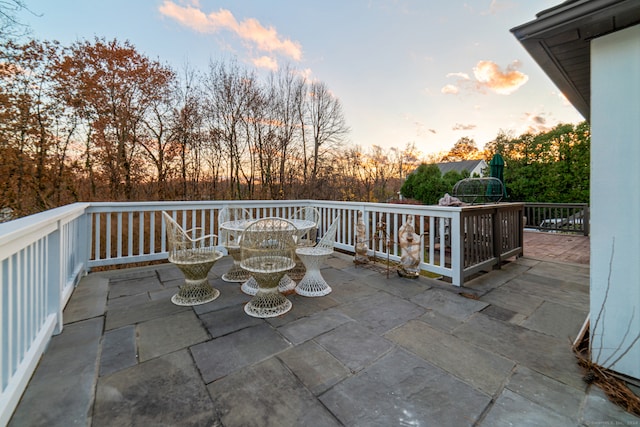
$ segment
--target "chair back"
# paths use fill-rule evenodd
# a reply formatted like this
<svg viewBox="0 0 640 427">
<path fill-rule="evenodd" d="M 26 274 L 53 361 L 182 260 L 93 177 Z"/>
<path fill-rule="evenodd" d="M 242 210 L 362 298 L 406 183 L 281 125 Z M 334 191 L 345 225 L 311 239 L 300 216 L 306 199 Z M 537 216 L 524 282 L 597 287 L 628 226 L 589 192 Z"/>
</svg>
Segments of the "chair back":
<svg viewBox="0 0 640 427">
<path fill-rule="evenodd" d="M 197 233 L 198 229 L 194 229 L 185 231 L 165 210 L 162 214 L 166 225 L 167 243 L 169 255 L 169 260 L 176 259 L 183 259 L 201 256 L 217 256 L 215 248 L 217 236 L 213 234 L 198 237 L 196 234 L 192 239 L 190 233 Z"/>
<path fill-rule="evenodd" d="M 320 218 L 320 214 L 317 208 L 310 206 L 305 206 L 307 207 L 298 208 L 294 213 L 290 215 L 289 219 L 295 219 L 308 220 L 313 222 L 317 224 Z"/>
<path fill-rule="evenodd" d="M 220 244 L 221 244 L 227 247 L 237 247 L 239 244 L 241 232 L 239 232 L 223 229 L 219 226 L 223 223 L 230 221 L 247 220 L 251 220 L 252 216 L 249 210 L 241 207 L 233 206 L 226 206 L 218 212 L 218 232 Z"/>
<path fill-rule="evenodd" d="M 285 219 L 271 217 L 258 220 L 249 225 L 243 232 L 240 239 L 241 259 L 241 265 L 245 268 L 263 271 L 279 271 L 286 267 L 290 269 L 294 261 L 296 243 L 294 237 L 297 231 L 293 223 Z"/>
<path fill-rule="evenodd" d="M 180 250 L 186 249 L 189 241 L 188 237 L 183 228 L 165 211 L 163 211 L 162 214 L 164 218 L 166 226 L 167 242 L 168 249 L 170 256 L 176 252 Z"/>
<path fill-rule="evenodd" d="M 219 211 L 218 216 L 218 224 L 228 221 L 241 220 L 248 220 L 252 219 L 252 215 L 248 209 L 236 206 L 225 206 Z"/>
<path fill-rule="evenodd" d="M 334 219 L 332 223 L 329 227 L 316 246 L 316 247 L 321 248 L 325 248 L 333 250 L 334 245 L 340 218 L 340 215 L 337 215 Z"/>
<path fill-rule="evenodd" d="M 293 214 L 290 215 L 289 219 L 296 220 L 306 220 L 311 221 L 316 225 L 298 237 L 298 241 L 297 242 L 299 246 L 312 246 L 316 244 L 317 234 L 317 226 L 320 220 L 320 213 L 317 208 L 311 206 L 308 206 L 297 209 Z"/>
</svg>

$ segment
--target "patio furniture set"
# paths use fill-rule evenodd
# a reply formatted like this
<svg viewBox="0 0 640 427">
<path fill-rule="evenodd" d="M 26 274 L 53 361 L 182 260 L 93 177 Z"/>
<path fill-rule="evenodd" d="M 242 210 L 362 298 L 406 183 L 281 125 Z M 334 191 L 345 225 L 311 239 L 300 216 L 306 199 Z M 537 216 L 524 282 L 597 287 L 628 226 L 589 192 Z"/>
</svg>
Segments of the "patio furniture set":
<svg viewBox="0 0 640 427">
<path fill-rule="evenodd" d="M 292 307 L 291 301 L 286 298 L 285 294 L 292 292 L 309 297 L 317 297 L 329 294 L 332 290 L 320 273 L 320 266 L 333 251 L 339 216 L 335 219 L 319 241 L 317 241 L 317 231 L 320 214 L 314 207 L 301 208 L 288 218 L 271 217 L 260 219 L 253 219 L 249 211 L 238 207 L 224 207 L 218 215 L 219 236 L 214 234 L 198 237 L 197 229 L 185 230 L 168 213 L 162 212 L 166 224 L 169 250 L 169 261 L 177 266 L 185 275 L 185 282 L 171 300 L 176 305 L 200 305 L 214 300 L 221 294 L 208 283 L 207 275 L 215 263 L 223 256 L 222 252 L 215 249 L 219 240 L 233 259 L 233 265 L 221 278 L 226 281 L 242 283 L 241 290 L 253 297 L 243 308 L 248 315 L 261 318 L 275 317 L 287 313 Z"/>
</svg>

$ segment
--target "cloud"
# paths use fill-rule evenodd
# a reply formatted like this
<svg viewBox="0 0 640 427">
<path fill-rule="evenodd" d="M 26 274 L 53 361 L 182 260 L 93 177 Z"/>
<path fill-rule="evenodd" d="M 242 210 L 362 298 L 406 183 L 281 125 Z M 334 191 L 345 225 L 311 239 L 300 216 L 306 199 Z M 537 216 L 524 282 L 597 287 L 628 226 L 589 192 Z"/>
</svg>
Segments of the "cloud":
<svg viewBox="0 0 640 427">
<path fill-rule="evenodd" d="M 450 84 L 446 84 L 441 90 L 442 93 L 445 94 L 457 94 L 459 93 L 459 89 L 457 86 Z"/>
<path fill-rule="evenodd" d="M 302 58 L 302 49 L 300 43 L 281 36 L 274 27 L 265 27 L 258 20 L 251 18 L 238 22 L 231 11 L 224 9 L 206 14 L 200 9 L 197 1 L 192 1 L 190 5 L 181 6 L 170 0 L 165 0 L 159 8 L 161 14 L 174 20 L 182 25 L 201 33 L 210 34 L 228 31 L 238 37 L 252 50 L 273 55 L 278 54 L 299 62 Z M 278 64 L 275 59 L 266 60 L 265 55 L 254 60 L 254 64 L 263 64 L 268 68 Z"/>
<path fill-rule="evenodd" d="M 540 115 L 531 115 L 530 118 L 530 120 L 534 123 L 538 125 L 543 125 L 546 123 L 546 119 L 542 116 Z"/>
<path fill-rule="evenodd" d="M 535 134 L 549 131 L 553 126 L 547 124 L 548 120 L 545 116 L 545 113 L 525 113 L 523 118 L 524 122 L 524 133 L 530 133 Z"/>
<path fill-rule="evenodd" d="M 306 80 L 311 80 L 311 78 L 313 74 L 311 69 L 310 68 L 306 68 L 302 70 L 297 70 L 298 75 Z"/>
<path fill-rule="evenodd" d="M 563 92 L 553 92 L 561 101 L 563 106 L 572 106 L 571 102 L 568 99 Z"/>
<path fill-rule="evenodd" d="M 457 77 L 463 80 L 470 80 L 470 78 L 469 74 L 461 72 L 457 72 L 455 73 L 448 73 L 446 76 L 447 78 L 452 77 Z"/>
<path fill-rule="evenodd" d="M 480 61 L 473 70 L 476 79 L 480 87 L 489 89 L 499 94 L 508 95 L 517 90 L 528 81 L 528 76 L 516 69 L 520 65 L 519 61 L 514 61 L 503 72 L 498 65 L 490 61 Z"/>
<path fill-rule="evenodd" d="M 277 71 L 278 67 L 278 62 L 274 58 L 267 56 L 260 56 L 262 57 L 254 58 L 251 62 L 258 68 L 269 69 L 267 70 Z"/>
<path fill-rule="evenodd" d="M 436 130 L 431 128 L 427 128 L 423 123 L 415 121 L 414 125 L 416 129 L 416 135 L 420 137 L 428 137 L 430 133 L 431 134 L 437 134 Z"/>
<path fill-rule="evenodd" d="M 517 59 L 507 66 L 506 70 L 502 71 L 498 65 L 491 61 L 479 61 L 473 69 L 473 79 L 467 73 L 461 72 L 449 73 L 445 76 L 449 78 L 453 77 L 457 78 L 456 85 L 448 84 L 441 89 L 441 92 L 445 94 L 459 94 L 462 88 L 467 91 L 484 92 L 488 90 L 503 95 L 509 95 L 517 90 L 528 81 L 528 76 L 516 69 L 521 65 Z"/>
<path fill-rule="evenodd" d="M 481 15 L 485 15 L 489 14 L 493 15 L 498 13 L 504 10 L 508 10 L 514 6 L 510 1 L 492 0 L 489 6 L 489 10 L 481 12 Z"/>
<path fill-rule="evenodd" d="M 464 124 L 457 123 L 453 126 L 452 130 L 456 131 L 459 130 L 464 130 L 466 131 L 475 129 L 478 126 L 473 124 L 468 124 L 464 125 Z"/>
</svg>

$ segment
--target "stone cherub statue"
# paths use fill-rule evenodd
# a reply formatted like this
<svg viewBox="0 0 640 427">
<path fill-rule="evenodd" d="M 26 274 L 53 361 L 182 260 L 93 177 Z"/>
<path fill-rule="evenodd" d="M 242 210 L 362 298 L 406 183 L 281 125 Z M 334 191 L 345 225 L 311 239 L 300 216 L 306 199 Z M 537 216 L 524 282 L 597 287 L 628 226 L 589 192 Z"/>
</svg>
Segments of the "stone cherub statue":
<svg viewBox="0 0 640 427">
<path fill-rule="evenodd" d="M 364 223 L 362 211 L 358 211 L 357 217 L 356 228 L 356 232 L 355 255 L 354 262 L 357 264 L 365 264 L 369 262 L 369 259 L 367 254 L 368 250 L 366 235 L 366 228 Z"/>
<path fill-rule="evenodd" d="M 401 264 L 398 268 L 398 273 L 401 277 L 416 278 L 419 276 L 420 250 L 420 237 L 415 231 L 414 216 L 410 214 L 407 218 L 405 223 L 399 228 L 399 240 L 401 251 Z"/>
</svg>

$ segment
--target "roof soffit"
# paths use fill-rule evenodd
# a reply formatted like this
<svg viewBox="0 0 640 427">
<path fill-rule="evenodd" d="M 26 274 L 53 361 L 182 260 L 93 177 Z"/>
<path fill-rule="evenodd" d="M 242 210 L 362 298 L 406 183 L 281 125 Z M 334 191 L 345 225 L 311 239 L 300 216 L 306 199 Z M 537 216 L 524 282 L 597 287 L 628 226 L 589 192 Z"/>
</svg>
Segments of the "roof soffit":
<svg viewBox="0 0 640 427">
<path fill-rule="evenodd" d="M 636 0 L 571 0 L 537 14 L 537 19 L 511 29 L 511 31 L 542 69 L 582 115 L 588 120 L 590 109 L 590 40 L 619 30 L 640 23 L 640 3 Z"/>
</svg>

